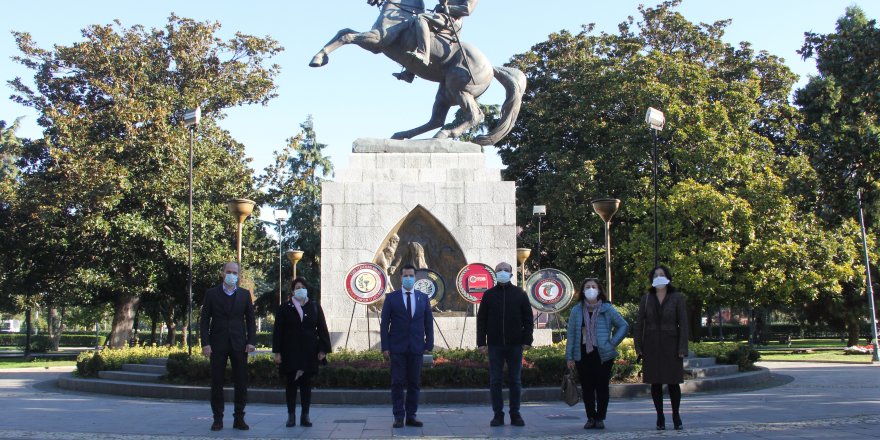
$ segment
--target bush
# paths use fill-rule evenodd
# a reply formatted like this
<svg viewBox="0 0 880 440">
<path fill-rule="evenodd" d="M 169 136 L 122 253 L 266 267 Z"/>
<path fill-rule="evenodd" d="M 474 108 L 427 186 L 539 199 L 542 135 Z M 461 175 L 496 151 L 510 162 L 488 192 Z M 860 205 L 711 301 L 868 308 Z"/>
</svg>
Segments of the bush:
<svg viewBox="0 0 880 440">
<path fill-rule="evenodd" d="M 104 349 L 100 351 L 96 351 L 92 350 L 83 352 L 77 357 L 77 374 L 82 377 L 95 377 L 99 371 L 110 370 L 121 370 L 123 364 L 136 364 L 145 363 L 148 358 L 155 358 L 168 357 L 174 353 L 185 353 L 188 349 L 184 346 L 178 346 L 172 347 L 151 345 L 149 346 L 140 346 L 128 347 L 120 349 Z"/>
<path fill-rule="evenodd" d="M 696 343 L 690 342 L 689 349 L 694 352 L 697 357 L 714 357 L 719 364 L 729 364 L 738 366 L 740 371 L 750 371 L 755 369 L 754 364 L 760 357 L 759 352 L 746 344 L 741 343 L 729 342 L 714 343 L 710 342 Z"/>
<path fill-rule="evenodd" d="M 61 338 L 59 342 L 59 347 L 93 347 L 95 344 L 95 338 L 94 334 L 90 335 L 74 334 L 62 334 Z M 26 338 L 25 334 L 4 333 L 6 334 L 0 334 L 0 346 L 7 346 L 24 347 Z M 48 336 L 44 334 L 31 335 L 31 351 L 40 352 L 44 352 L 48 350 L 49 345 Z M 107 336 L 100 336 L 99 340 L 100 346 L 104 344 Z"/>
</svg>

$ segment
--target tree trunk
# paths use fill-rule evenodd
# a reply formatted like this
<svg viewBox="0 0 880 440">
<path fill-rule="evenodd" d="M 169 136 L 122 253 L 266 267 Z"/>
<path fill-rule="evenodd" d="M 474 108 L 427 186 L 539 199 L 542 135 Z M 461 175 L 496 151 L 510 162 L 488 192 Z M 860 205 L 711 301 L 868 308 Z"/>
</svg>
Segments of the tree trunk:
<svg viewBox="0 0 880 440">
<path fill-rule="evenodd" d="M 47 317 L 47 327 L 49 347 L 47 348 L 51 351 L 58 351 L 62 332 L 62 322 L 59 316 L 57 308 L 50 305 Z"/>
<path fill-rule="evenodd" d="M 151 317 L 151 329 L 150 344 L 157 344 L 157 338 L 156 334 L 157 326 L 157 318 L 155 313 L 153 313 Z"/>
<path fill-rule="evenodd" d="M 703 302 L 694 296 L 687 296 L 688 302 L 687 306 L 689 333 L 690 341 L 697 342 L 701 341 L 702 335 L 701 320 L 703 309 Z"/>
<path fill-rule="evenodd" d="M 177 325 L 173 318 L 166 315 L 165 318 L 165 324 L 167 328 L 168 332 L 166 341 L 166 345 L 173 346 L 177 343 L 176 339 L 177 335 L 176 328 Z"/>
<path fill-rule="evenodd" d="M 114 315 L 109 345 L 110 348 L 119 349 L 124 347 L 128 344 L 133 326 L 134 318 L 140 299 L 140 298 L 134 295 L 118 295 L 114 301 Z"/>
<path fill-rule="evenodd" d="M 847 325 L 847 347 L 859 345 L 860 327 L 860 319 L 856 315 L 852 314 L 847 320 L 846 327 Z"/>
</svg>

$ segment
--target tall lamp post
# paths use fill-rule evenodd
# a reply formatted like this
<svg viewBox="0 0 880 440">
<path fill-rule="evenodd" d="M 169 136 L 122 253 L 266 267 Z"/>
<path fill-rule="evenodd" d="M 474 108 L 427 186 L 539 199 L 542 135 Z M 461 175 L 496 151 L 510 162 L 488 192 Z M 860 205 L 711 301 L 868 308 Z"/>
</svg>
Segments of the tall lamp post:
<svg viewBox="0 0 880 440">
<path fill-rule="evenodd" d="M 255 202 L 251 200 L 242 198 L 238 198 L 227 201 L 227 208 L 229 212 L 237 222 L 237 259 L 236 261 L 239 265 L 239 270 L 241 273 L 242 249 L 241 243 L 242 241 L 242 237 L 243 223 L 252 212 L 255 205 Z"/>
<path fill-rule="evenodd" d="M 193 272 L 192 265 L 193 243 L 193 230 L 192 226 L 193 220 L 193 156 L 194 135 L 200 120 L 201 110 L 199 105 L 193 110 L 186 111 L 184 115 L 184 121 L 185 127 L 189 129 L 190 134 L 189 153 L 188 186 L 189 197 L 188 204 L 188 268 L 187 291 L 188 295 L 187 316 L 187 338 L 188 352 L 191 356 L 193 347 L 192 334 L 192 320 L 193 298 L 192 286 Z"/>
<path fill-rule="evenodd" d="M 517 248 L 517 260 L 520 266 L 521 276 L 522 282 L 520 286 L 524 287 L 526 279 L 525 276 L 525 269 L 524 265 L 525 261 L 530 257 L 531 249 L 525 248 Z"/>
<path fill-rule="evenodd" d="M 302 258 L 305 252 L 301 250 L 288 250 L 286 253 L 287 257 L 292 264 L 293 272 L 293 278 L 295 279 L 297 276 L 297 264 Z"/>
<path fill-rule="evenodd" d="M 542 219 L 546 214 L 546 205 L 533 205 L 533 216 L 538 216 L 539 227 L 538 232 L 537 255 L 538 259 L 537 263 L 540 270 L 541 267 L 541 256 L 542 252 L 541 243 L 541 227 Z"/>
<path fill-rule="evenodd" d="M 866 277 L 867 293 L 869 300 L 871 312 L 871 319 L 873 338 L 874 342 L 873 345 L 872 362 L 880 362 L 880 356 L 878 356 L 878 342 L 877 324 L 875 302 L 873 296 L 872 281 L 870 271 L 869 255 L 868 251 L 861 196 L 861 189 L 857 193 L 859 208 L 860 223 L 863 240 L 863 246 L 865 257 Z"/>
<path fill-rule="evenodd" d="M 282 243 L 283 239 L 282 234 L 282 223 L 288 219 L 288 212 L 285 210 L 274 210 L 274 215 L 278 229 L 279 255 L 279 305 L 281 305 L 283 301 L 282 290 Z"/>
<path fill-rule="evenodd" d="M 658 173 L 658 163 L 657 146 L 658 132 L 662 130 L 665 123 L 665 117 L 662 111 L 649 107 L 645 117 L 645 121 L 653 131 L 653 137 L 652 160 L 653 164 L 652 179 L 653 183 L 654 225 L 654 267 L 659 266 L 659 259 L 658 220 L 657 198 L 658 192 L 658 185 L 657 181 Z"/>
<path fill-rule="evenodd" d="M 605 230 L 605 244 L 606 256 L 605 260 L 606 270 L 606 289 L 609 303 L 612 301 L 611 263 L 610 240 L 610 223 L 611 219 L 618 209 L 620 203 L 620 199 L 605 198 L 603 199 L 596 199 L 591 202 L 594 210 L 604 222 Z"/>
</svg>

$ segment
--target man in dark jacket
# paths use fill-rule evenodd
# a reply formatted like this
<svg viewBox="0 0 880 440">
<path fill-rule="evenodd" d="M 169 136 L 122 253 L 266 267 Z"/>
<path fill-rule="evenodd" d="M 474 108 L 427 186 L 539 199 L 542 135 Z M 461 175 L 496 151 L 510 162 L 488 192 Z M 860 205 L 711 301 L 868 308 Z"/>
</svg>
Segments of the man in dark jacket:
<svg viewBox="0 0 880 440">
<path fill-rule="evenodd" d="M 509 263 L 503 262 L 496 266 L 496 278 L 498 283 L 483 294 L 477 316 L 477 345 L 483 353 L 488 353 L 490 365 L 490 392 L 494 414 L 489 426 L 501 426 L 504 422 L 502 387 L 502 377 L 504 364 L 506 361 L 508 372 L 510 421 L 513 426 L 524 426 L 524 421 L 520 415 L 521 373 L 523 350 L 529 347 L 533 340 L 533 318 L 531 306 L 524 290 L 511 283 L 512 267 Z"/>
<path fill-rule="evenodd" d="M 223 428 L 224 399 L 223 388 L 227 359 L 231 361 L 234 386 L 234 428 L 241 430 L 250 429 L 243 419 L 247 395 L 247 353 L 255 351 L 256 329 L 254 308 L 250 292 L 238 286 L 239 266 L 236 262 L 229 262 L 224 265 L 224 279 L 223 284 L 207 289 L 201 314 L 200 328 L 201 342 L 203 354 L 210 358 L 211 382 L 211 404 L 214 420 L 210 430 L 217 431 Z"/>
</svg>

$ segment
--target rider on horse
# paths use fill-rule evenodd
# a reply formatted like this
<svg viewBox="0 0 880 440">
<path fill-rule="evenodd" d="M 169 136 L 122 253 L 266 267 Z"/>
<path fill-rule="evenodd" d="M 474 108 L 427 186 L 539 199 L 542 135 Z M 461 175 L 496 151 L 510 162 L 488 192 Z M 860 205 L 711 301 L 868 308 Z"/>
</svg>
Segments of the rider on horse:
<svg viewBox="0 0 880 440">
<path fill-rule="evenodd" d="M 417 40 L 417 47 L 412 51 L 407 52 L 413 59 L 426 66 L 430 64 L 431 55 L 430 51 L 431 47 L 430 42 L 433 34 L 443 37 L 454 43 L 458 43 L 458 34 L 462 27 L 462 18 L 470 15 L 475 8 L 479 0 L 440 0 L 433 12 L 427 12 L 419 14 L 413 17 Z M 398 79 L 411 83 L 415 77 L 412 72 L 406 70 L 400 73 L 392 74 Z"/>
</svg>

